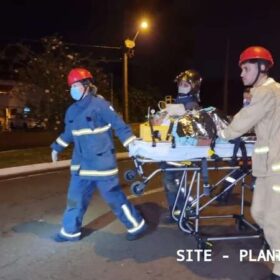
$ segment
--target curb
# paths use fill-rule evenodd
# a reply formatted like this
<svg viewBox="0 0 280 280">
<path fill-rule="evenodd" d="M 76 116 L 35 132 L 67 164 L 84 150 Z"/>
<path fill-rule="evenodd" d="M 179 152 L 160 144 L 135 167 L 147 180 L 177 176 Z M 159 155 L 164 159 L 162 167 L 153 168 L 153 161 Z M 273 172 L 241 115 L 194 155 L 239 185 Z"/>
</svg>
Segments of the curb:
<svg viewBox="0 0 280 280">
<path fill-rule="evenodd" d="M 4 168 L 0 169 L 0 178 L 10 177 L 29 174 L 32 173 L 38 173 L 42 171 L 49 171 L 66 168 L 70 166 L 70 160 L 63 160 L 61 161 L 46 163 L 33 164 L 29 165 L 14 167 Z M 129 159 L 129 157 L 128 152 L 124 152 L 122 153 L 118 153 L 116 154 L 117 160 L 122 160 Z"/>
</svg>

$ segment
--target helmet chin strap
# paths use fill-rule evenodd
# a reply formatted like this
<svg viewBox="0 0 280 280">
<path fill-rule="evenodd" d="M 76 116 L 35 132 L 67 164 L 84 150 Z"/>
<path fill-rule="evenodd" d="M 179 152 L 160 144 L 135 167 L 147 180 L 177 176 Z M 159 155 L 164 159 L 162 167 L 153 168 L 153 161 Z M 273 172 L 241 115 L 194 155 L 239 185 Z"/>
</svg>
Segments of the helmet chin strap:
<svg viewBox="0 0 280 280">
<path fill-rule="evenodd" d="M 84 90 L 82 95 L 80 99 L 79 100 L 79 101 L 83 99 L 85 96 L 85 94 L 88 88 L 88 86 L 84 86 Z"/>
<path fill-rule="evenodd" d="M 251 84 L 252 85 L 248 85 L 251 86 L 253 87 L 255 85 L 259 78 L 261 71 L 261 67 L 259 62 L 257 62 L 258 68 L 258 72 L 255 79 Z"/>
<path fill-rule="evenodd" d="M 255 79 L 253 83 L 252 82 L 250 86 L 249 84 L 249 86 L 253 87 L 257 82 L 259 78 L 261 73 L 267 73 L 267 71 L 263 70 L 261 70 L 261 63 L 260 62 L 256 63 L 258 64 L 258 74 L 257 74 Z"/>
</svg>

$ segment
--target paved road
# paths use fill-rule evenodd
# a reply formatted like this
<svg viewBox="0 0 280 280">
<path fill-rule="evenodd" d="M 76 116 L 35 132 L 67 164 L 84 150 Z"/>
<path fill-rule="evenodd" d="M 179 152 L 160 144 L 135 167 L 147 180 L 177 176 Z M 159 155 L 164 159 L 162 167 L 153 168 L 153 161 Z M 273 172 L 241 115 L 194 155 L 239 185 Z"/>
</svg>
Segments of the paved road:
<svg viewBox="0 0 280 280">
<path fill-rule="evenodd" d="M 65 204 L 67 185 L 69 177 L 68 170 L 60 170 L 47 173 L 25 176 L 8 180 L 0 179 L 0 280 L 42 280 L 49 279 L 60 280 L 69 279 L 92 280 L 135 279 L 139 280 L 158 279 L 213 279 L 260 280 L 270 273 L 271 264 L 246 260 L 240 263 L 239 258 L 241 249 L 253 249 L 255 254 L 260 246 L 260 240 L 216 241 L 211 256 L 212 262 L 197 261 L 196 255 L 191 255 L 192 261 L 177 262 L 177 250 L 196 249 L 196 243 L 193 237 L 183 234 L 176 225 L 164 225 L 161 221 L 162 214 L 165 210 L 165 198 L 160 186 L 159 177 L 152 180 L 145 195 L 138 198 L 131 198 L 143 213 L 151 225 L 151 232 L 140 240 L 129 242 L 125 240 L 125 230 L 96 193 L 84 220 L 88 235 L 81 241 L 76 243 L 62 244 L 56 244 L 50 238 L 59 228 L 59 223 Z M 213 234 L 235 232 L 234 225 L 228 221 L 223 222 L 218 221 L 211 225 L 205 226 L 205 229 Z M 222 207 L 217 205 L 209 208 L 206 212 L 218 214 L 237 210 L 238 195 L 234 195 L 230 203 Z M 130 165 L 130 161 L 121 161 L 120 166 L 123 171 Z M 250 197 L 249 191 L 245 204 L 247 213 Z M 125 192 L 129 193 L 128 184 L 123 183 Z M 224 254 L 229 255 L 229 259 L 223 259 Z"/>
</svg>

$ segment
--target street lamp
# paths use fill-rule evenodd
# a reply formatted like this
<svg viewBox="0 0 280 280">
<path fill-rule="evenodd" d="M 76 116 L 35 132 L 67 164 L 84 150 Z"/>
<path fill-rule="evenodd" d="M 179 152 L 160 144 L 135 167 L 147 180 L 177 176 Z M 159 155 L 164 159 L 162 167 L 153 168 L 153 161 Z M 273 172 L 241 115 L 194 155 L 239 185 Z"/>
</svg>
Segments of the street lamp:
<svg viewBox="0 0 280 280">
<path fill-rule="evenodd" d="M 135 46 L 135 42 L 141 30 L 144 30 L 148 28 L 148 23 L 145 19 L 140 23 L 139 27 L 132 40 L 131 41 L 128 37 L 124 42 L 125 48 L 123 54 L 123 97 L 124 101 L 123 106 L 123 116 L 125 121 L 129 123 L 129 111 L 128 106 L 129 108 L 128 83 L 128 58 L 133 56 L 133 49 Z"/>
</svg>

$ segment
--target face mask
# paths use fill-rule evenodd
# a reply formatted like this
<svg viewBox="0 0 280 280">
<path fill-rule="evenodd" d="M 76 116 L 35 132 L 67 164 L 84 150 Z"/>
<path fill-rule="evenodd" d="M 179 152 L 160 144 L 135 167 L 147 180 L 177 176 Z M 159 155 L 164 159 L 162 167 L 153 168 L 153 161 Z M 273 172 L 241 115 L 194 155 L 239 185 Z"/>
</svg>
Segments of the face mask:
<svg viewBox="0 0 280 280">
<path fill-rule="evenodd" d="M 70 92 L 72 98 L 77 101 L 81 99 L 83 95 L 83 92 L 80 91 L 79 87 L 71 87 Z"/>
<path fill-rule="evenodd" d="M 179 86 L 178 89 L 178 93 L 184 94 L 188 94 L 190 92 L 191 88 L 189 87 L 185 87 Z"/>
</svg>

